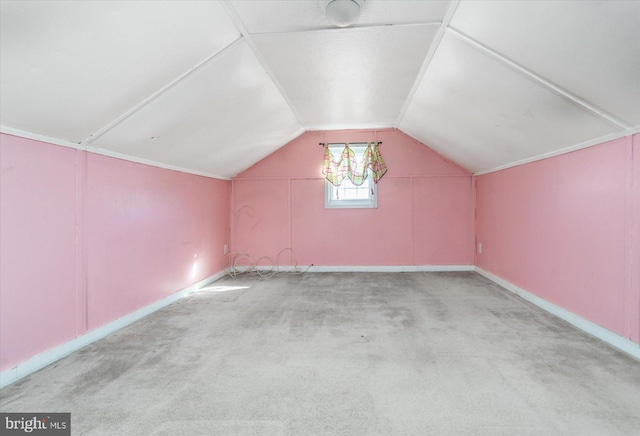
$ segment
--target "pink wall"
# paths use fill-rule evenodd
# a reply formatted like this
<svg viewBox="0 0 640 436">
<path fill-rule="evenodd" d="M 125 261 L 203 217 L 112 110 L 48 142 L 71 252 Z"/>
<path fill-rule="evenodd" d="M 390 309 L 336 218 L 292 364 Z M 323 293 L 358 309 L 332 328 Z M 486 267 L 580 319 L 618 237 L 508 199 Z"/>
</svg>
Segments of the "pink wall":
<svg viewBox="0 0 640 436">
<path fill-rule="evenodd" d="M 31 357 L 165 297 L 221 270 L 223 244 L 228 243 L 230 182 L 218 180 L 157 168 L 3 134 L 0 138 L 1 183 L 0 232 L 1 251 L 0 298 L 0 370 L 8 369 Z"/>
<path fill-rule="evenodd" d="M 627 286 L 626 323 L 628 327 L 628 337 L 640 343 L 640 134 L 633 135 L 632 158 L 628 160 L 627 171 L 631 173 L 631 182 L 630 194 L 628 197 L 629 212 L 627 225 L 630 233 L 627 243 L 627 261 L 626 265 L 627 275 Z"/>
<path fill-rule="evenodd" d="M 76 293 L 76 207 L 76 150 L 42 143 L 0 134 L 0 329 L 0 370 L 5 370 L 36 354 L 76 336 L 78 303 Z"/>
<path fill-rule="evenodd" d="M 335 131 L 306 133 L 236 177 L 233 182 L 232 207 L 232 247 L 234 251 L 249 254 L 254 260 L 262 256 L 275 257 L 279 251 L 287 247 L 293 247 L 299 265 L 337 266 L 448 265 L 472 265 L 474 261 L 473 236 L 472 180 L 470 173 L 397 130 L 376 131 Z M 383 142 L 381 149 L 389 171 L 378 184 L 378 209 L 324 209 L 324 182 L 321 172 L 324 151 L 319 142 L 369 142 L 378 140 Z"/>
<path fill-rule="evenodd" d="M 638 220 L 640 216 L 640 206 L 638 134 L 634 139 L 627 137 L 583 150 L 477 177 L 476 214 L 477 242 L 482 243 L 483 253 L 476 256 L 478 266 L 516 285 L 614 332 L 638 342 L 640 338 L 640 266 L 638 252 Z"/>
<path fill-rule="evenodd" d="M 232 183 L 233 195 L 229 198 L 230 183 L 138 164 L 4 134 L 0 135 L 0 370 L 6 370 L 36 354 L 67 341 L 169 295 L 221 270 L 222 255 L 231 223 L 232 249 L 255 257 L 274 256 L 285 247 L 294 248 L 300 265 L 468 265 L 474 263 L 474 201 L 477 208 L 477 241 L 483 243 L 483 253 L 475 256 L 477 265 L 541 297 L 639 343 L 640 339 L 640 134 L 573 153 L 477 177 L 475 198 L 470 174 L 397 130 L 308 132 L 238 176 Z M 380 182 L 378 209 L 324 209 L 324 183 L 320 172 L 323 154 L 319 142 L 363 142 L 380 140 L 389 171 Z M 347 241 L 336 245 L 320 231 L 331 227 L 334 240 Z M 234 220 L 229 222 L 230 202 Z"/>
</svg>

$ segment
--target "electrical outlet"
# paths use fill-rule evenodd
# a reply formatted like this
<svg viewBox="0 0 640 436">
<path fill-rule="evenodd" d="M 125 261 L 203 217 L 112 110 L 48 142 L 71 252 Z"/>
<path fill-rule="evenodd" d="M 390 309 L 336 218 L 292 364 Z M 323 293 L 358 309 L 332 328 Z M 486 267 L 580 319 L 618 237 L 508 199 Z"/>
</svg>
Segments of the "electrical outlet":
<svg viewBox="0 0 640 436">
<path fill-rule="evenodd" d="M 481 254 L 482 254 L 482 243 L 478 243 L 478 253 Z"/>
<path fill-rule="evenodd" d="M 223 253 L 225 256 L 228 252 L 228 245 L 226 244 L 224 244 L 223 251 L 224 251 Z"/>
</svg>

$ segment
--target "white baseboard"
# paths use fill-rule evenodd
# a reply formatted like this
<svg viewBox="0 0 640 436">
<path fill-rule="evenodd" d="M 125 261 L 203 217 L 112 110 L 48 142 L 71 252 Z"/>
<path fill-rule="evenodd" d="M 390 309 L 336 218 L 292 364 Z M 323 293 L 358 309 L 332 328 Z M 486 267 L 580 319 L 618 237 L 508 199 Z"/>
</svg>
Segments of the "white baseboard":
<svg viewBox="0 0 640 436">
<path fill-rule="evenodd" d="M 221 271 L 169 296 L 164 298 L 103 326 L 86 333 L 65 343 L 41 353 L 15 366 L 0 373 L 0 388 L 4 387 L 96 341 L 132 323 L 153 313 L 215 281 L 223 277 L 226 273 Z"/>
<path fill-rule="evenodd" d="M 474 265 L 428 265 L 406 266 L 318 266 L 314 265 L 308 266 L 297 266 L 299 267 L 287 266 L 279 266 L 277 271 L 284 272 L 444 272 L 467 271 L 475 271 Z M 270 266 L 258 266 L 257 269 L 261 271 L 270 271 L 274 268 Z M 247 267 L 237 267 L 236 269 L 240 272 L 247 270 Z"/>
<path fill-rule="evenodd" d="M 569 311 L 545 300 L 481 268 L 470 265 L 424 265 L 422 266 L 310 266 L 308 272 L 436 272 L 475 271 L 498 285 L 571 324 L 581 330 L 640 360 L 640 345 L 608 330 Z M 89 332 L 72 340 L 37 355 L 11 368 L 0 373 L 0 388 L 4 387 L 126 326 L 178 300 L 223 277 L 227 272 L 221 271 L 199 282 L 110 323 Z M 294 272 L 294 267 L 279 267 L 282 272 Z M 261 270 L 270 270 L 270 267 L 260 267 Z M 299 270 L 304 270 L 308 267 L 298 267 Z"/>
<path fill-rule="evenodd" d="M 509 291 L 515 294 L 548 312 L 562 319 L 570 324 L 586 333 L 599 339 L 639 360 L 640 358 L 640 345 L 592 322 L 561 307 L 547 301 L 479 267 L 475 267 L 476 272 Z"/>
<path fill-rule="evenodd" d="M 419 265 L 417 266 L 312 266 L 309 268 L 309 272 L 441 272 L 464 271 L 474 271 L 474 266 L 470 265 Z"/>
<path fill-rule="evenodd" d="M 309 268 L 309 272 L 435 272 L 458 271 L 473 271 L 474 269 L 473 265 L 408 265 L 386 266 L 317 266 L 313 265 Z"/>
</svg>

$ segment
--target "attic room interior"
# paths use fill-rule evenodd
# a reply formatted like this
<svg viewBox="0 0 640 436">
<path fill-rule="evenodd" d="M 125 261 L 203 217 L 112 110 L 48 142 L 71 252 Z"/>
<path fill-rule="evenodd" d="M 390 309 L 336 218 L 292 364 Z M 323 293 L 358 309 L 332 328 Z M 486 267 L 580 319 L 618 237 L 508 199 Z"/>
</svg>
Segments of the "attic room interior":
<svg viewBox="0 0 640 436">
<path fill-rule="evenodd" d="M 640 430 L 640 25 L 640 1 L 303 0 L 293 1 L 4 1 L 0 2 L 0 416 L 3 431 L 28 434 L 58 423 L 70 434 L 96 435 L 201 434 L 319 435 L 528 434 L 630 435 Z"/>
</svg>

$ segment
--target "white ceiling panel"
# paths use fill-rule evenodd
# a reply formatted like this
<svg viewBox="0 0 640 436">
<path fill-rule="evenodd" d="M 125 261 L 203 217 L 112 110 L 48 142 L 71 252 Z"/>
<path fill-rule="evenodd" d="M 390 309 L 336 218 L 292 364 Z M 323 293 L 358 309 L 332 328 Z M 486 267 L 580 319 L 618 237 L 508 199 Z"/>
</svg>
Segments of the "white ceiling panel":
<svg viewBox="0 0 640 436">
<path fill-rule="evenodd" d="M 244 41 L 240 41 L 148 104 L 96 140 L 92 145 L 115 152 L 224 177 L 232 177 L 285 144 L 304 131 L 279 92 Z"/>
<path fill-rule="evenodd" d="M 234 176 L 306 130 L 398 127 L 470 170 L 484 171 L 590 143 L 640 131 L 640 1 L 459 1 L 364 0 L 357 25 L 342 29 L 333 27 L 324 14 L 328 0 L 250 0 L 0 1 L 0 122 L 2 131 L 74 142 L 141 160 L 200 173 Z"/>
<path fill-rule="evenodd" d="M 399 127 L 445 156 L 474 172 L 490 169 L 613 133 L 616 128 L 540 84 L 508 67 L 499 61 L 450 34 L 446 34 L 413 98 Z"/>
<path fill-rule="evenodd" d="M 299 0 L 295 1 L 287 0 L 274 1 L 254 0 L 238 0 L 230 2 L 249 32 L 253 34 L 259 33 L 288 32 L 313 29 L 321 29 L 334 27 L 325 15 L 325 7 L 329 0 Z M 377 0 L 367 0 L 362 3 L 360 16 L 357 23 L 358 26 L 398 24 L 419 23 L 432 23 L 441 22 L 451 1 Z"/>
<path fill-rule="evenodd" d="M 461 1 L 451 22 L 451 26 L 587 101 L 597 106 L 631 125 L 640 125 L 640 1 L 501 1 L 489 2 Z"/>
<path fill-rule="evenodd" d="M 1 52 L 0 75 L 2 94 L 0 110 L 1 123 L 6 126 L 77 142 L 86 138 L 179 76 L 238 38 L 239 33 L 219 2 L 178 1 L 3 1 L 1 5 L 0 48 Z"/>
<path fill-rule="evenodd" d="M 309 130 L 379 127 L 392 126 L 408 96 L 438 27 L 433 25 L 374 28 L 340 29 L 292 34 L 262 35 L 252 37 L 282 88 L 300 115 L 300 120 Z"/>
</svg>

